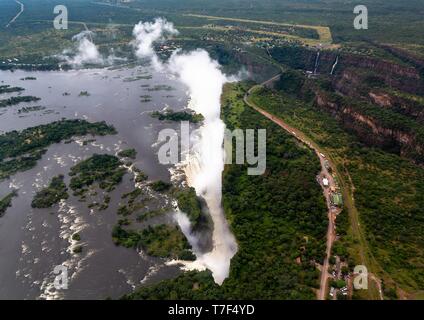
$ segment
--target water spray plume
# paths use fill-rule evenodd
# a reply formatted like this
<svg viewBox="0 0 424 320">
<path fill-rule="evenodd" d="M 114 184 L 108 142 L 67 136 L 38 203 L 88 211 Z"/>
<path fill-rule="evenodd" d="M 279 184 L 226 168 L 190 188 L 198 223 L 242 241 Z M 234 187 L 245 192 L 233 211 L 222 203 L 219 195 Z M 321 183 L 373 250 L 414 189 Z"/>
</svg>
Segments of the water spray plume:
<svg viewBox="0 0 424 320">
<path fill-rule="evenodd" d="M 199 49 L 186 53 L 176 50 L 166 63 L 161 63 L 153 48 L 154 42 L 163 39 L 164 35 L 177 34 L 172 24 L 163 19 L 157 18 L 154 23 L 141 22 L 135 26 L 133 33 L 136 38 L 133 42 L 138 57 L 150 57 L 153 65 L 157 70 L 168 72 L 175 75 L 181 82 L 187 86 L 190 100 L 188 107 L 204 116 L 203 125 L 194 133 L 195 137 L 189 158 L 185 168 L 188 184 L 195 188 L 197 195 L 204 198 L 213 222 L 213 231 L 212 235 L 213 247 L 211 251 L 203 254 L 197 250 L 197 241 L 187 230 L 187 221 L 181 218 L 180 213 L 176 216 L 181 228 L 188 238 L 197 256 L 197 260 L 191 264 L 192 268 L 202 269 L 206 268 L 211 270 L 216 283 L 221 284 L 228 277 L 231 259 L 237 251 L 237 243 L 228 226 L 221 203 L 222 197 L 222 172 L 224 168 L 224 152 L 223 145 L 225 125 L 220 118 L 221 109 L 220 102 L 223 85 L 227 82 L 234 80 L 229 78 L 223 74 L 218 63 L 212 59 L 205 50 Z"/>
</svg>

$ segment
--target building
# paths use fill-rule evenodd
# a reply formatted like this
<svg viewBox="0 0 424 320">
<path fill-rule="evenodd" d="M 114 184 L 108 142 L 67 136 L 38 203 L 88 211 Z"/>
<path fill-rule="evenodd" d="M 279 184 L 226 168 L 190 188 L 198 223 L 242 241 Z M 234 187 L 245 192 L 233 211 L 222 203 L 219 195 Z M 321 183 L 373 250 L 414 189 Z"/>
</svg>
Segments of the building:
<svg viewBox="0 0 424 320">
<path fill-rule="evenodd" d="M 330 186 L 329 185 L 329 180 L 328 179 L 324 177 L 322 180 L 323 185 L 326 187 Z"/>
</svg>

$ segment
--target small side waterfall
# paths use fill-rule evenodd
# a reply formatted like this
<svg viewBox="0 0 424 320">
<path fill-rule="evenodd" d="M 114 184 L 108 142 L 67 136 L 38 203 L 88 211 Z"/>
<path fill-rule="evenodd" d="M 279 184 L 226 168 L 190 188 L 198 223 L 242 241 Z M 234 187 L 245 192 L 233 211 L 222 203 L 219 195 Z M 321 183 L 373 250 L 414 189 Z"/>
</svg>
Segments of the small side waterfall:
<svg viewBox="0 0 424 320">
<path fill-rule="evenodd" d="M 319 65 L 320 51 L 318 51 L 317 54 L 315 62 L 314 72 L 312 73 L 317 74 L 317 70 Z"/>
<path fill-rule="evenodd" d="M 338 63 L 339 56 L 337 56 L 335 61 L 333 65 L 331 70 L 330 75 L 333 75 L 333 73 Z"/>
</svg>

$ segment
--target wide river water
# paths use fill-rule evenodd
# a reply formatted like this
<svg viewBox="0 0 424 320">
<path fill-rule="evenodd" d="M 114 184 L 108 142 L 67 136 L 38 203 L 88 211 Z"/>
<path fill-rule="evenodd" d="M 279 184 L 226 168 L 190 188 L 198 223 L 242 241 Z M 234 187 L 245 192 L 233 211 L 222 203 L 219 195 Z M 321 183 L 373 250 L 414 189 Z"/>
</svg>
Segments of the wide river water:
<svg viewBox="0 0 424 320">
<path fill-rule="evenodd" d="M 128 67 L 50 72 L 0 71 L 0 85 L 20 86 L 26 88 L 22 94 L 40 97 L 40 101 L 0 109 L 0 133 L 27 128 L 65 118 L 69 119 L 80 118 L 91 122 L 104 121 L 115 126 L 119 134 L 100 137 L 84 145 L 81 141 L 92 137 L 86 137 L 68 144 L 62 143 L 52 145 L 33 169 L 15 174 L 8 180 L 0 181 L 0 198 L 15 188 L 19 188 L 18 196 L 13 199 L 12 205 L 0 220 L 0 299 L 37 299 L 42 298 L 89 299 L 118 298 L 144 283 L 151 283 L 174 276 L 181 271 L 175 266 L 167 266 L 163 259 L 149 257 L 135 250 L 116 246 L 112 243 L 111 232 L 119 217 L 116 212 L 122 194 L 134 189 L 134 183 L 128 173 L 121 184 L 110 194 L 112 199 L 106 211 L 90 210 L 86 203 L 71 195 L 69 199 L 48 209 L 32 209 L 30 204 L 35 192 L 48 184 L 51 178 L 59 174 L 65 174 L 65 182 L 69 182 L 69 168 L 95 153 L 115 154 L 122 149 L 135 148 L 138 153 L 134 164 L 145 172 L 151 180 L 159 179 L 169 180 L 169 168 L 158 163 L 156 142 L 159 130 L 166 128 L 178 128 L 179 124 L 159 121 L 150 117 L 150 111 L 163 109 L 169 107 L 175 110 L 184 108 L 187 104 L 186 88 L 177 81 L 164 74 L 154 72 L 147 66 L 128 66 Z M 57 290 L 52 286 L 55 275 L 52 270 L 60 264 L 68 267 L 69 284 L 67 290 Z M 81 254 L 71 254 L 69 236 L 76 231 L 80 234 L 84 249 Z M 25 113 L 17 113 L 22 107 L 40 105 L 46 109 Z M 173 223 L 171 212 L 159 219 Z M 15 94 L 1 94 L 0 99 L 4 99 Z M 87 91 L 89 96 L 79 96 L 81 91 Z M 20 80 L 26 77 L 36 77 L 36 80 Z"/>
</svg>

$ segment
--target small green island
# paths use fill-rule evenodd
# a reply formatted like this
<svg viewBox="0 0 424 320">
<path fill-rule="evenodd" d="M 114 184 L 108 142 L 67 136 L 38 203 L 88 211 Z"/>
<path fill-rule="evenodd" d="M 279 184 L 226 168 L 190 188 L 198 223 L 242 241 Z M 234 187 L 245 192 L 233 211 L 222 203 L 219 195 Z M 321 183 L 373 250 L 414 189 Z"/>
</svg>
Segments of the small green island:
<svg viewBox="0 0 424 320">
<path fill-rule="evenodd" d="M 40 98 L 32 96 L 15 96 L 17 97 L 13 97 L 6 99 L 0 100 L 0 108 L 16 105 L 23 102 L 33 102 L 41 100 Z"/>
<path fill-rule="evenodd" d="M 0 217 L 2 217 L 5 213 L 8 207 L 9 208 L 11 205 L 12 200 L 16 195 L 17 197 L 17 192 L 18 191 L 14 190 L 8 194 L 4 197 L 0 199 Z"/>
<path fill-rule="evenodd" d="M 28 113 L 37 111 L 41 111 L 46 109 L 46 107 L 42 106 L 29 106 L 27 107 L 23 107 L 18 110 L 18 114 Z"/>
<path fill-rule="evenodd" d="M 177 121 L 175 122 L 184 121 L 188 121 L 194 123 L 198 123 L 203 121 L 204 119 L 203 115 L 195 113 L 194 111 L 179 111 L 168 110 L 161 112 L 159 111 L 155 111 L 151 113 L 151 117 L 156 118 L 161 121 Z"/>
<path fill-rule="evenodd" d="M 140 102 L 148 102 L 152 101 L 152 97 L 149 95 L 141 95 L 140 98 Z"/>
<path fill-rule="evenodd" d="M 0 85 L 0 94 L 16 92 L 20 92 L 25 90 L 24 88 L 20 87 L 12 87 L 9 85 Z"/>
<path fill-rule="evenodd" d="M 90 96 L 90 93 L 87 91 L 81 91 L 78 96 L 80 97 L 85 96 L 86 97 Z"/>
<path fill-rule="evenodd" d="M 175 90 L 174 88 L 168 85 L 164 85 L 158 84 L 160 85 L 154 85 L 156 86 L 147 89 L 147 91 L 170 91 Z"/>
<path fill-rule="evenodd" d="M 104 122 L 91 123 L 84 120 L 75 119 L 77 120 L 62 120 L 43 125 L 28 128 L 21 131 L 13 131 L 0 135 L 0 181 L 19 171 L 24 171 L 33 168 L 41 157 L 45 152 L 47 147 L 55 143 L 67 140 L 75 136 L 98 135 L 116 134 L 117 133 L 114 127 L 108 125 Z"/>
<path fill-rule="evenodd" d="M 69 196 L 66 185 L 64 182 L 64 175 L 58 175 L 60 176 L 53 177 L 49 185 L 36 193 L 32 201 L 31 206 L 34 208 L 49 208 L 63 199 L 67 199 Z"/>
<path fill-rule="evenodd" d="M 72 238 L 73 241 L 80 241 L 81 239 L 81 237 L 79 233 L 74 233 L 71 238 Z"/>
<path fill-rule="evenodd" d="M 152 189 L 157 192 L 165 192 L 169 190 L 172 186 L 172 184 L 170 183 L 165 182 L 161 180 L 156 180 L 158 181 L 154 181 L 149 184 Z"/>
<path fill-rule="evenodd" d="M 83 195 L 87 190 L 86 188 L 92 185 L 96 182 L 98 183 L 100 188 L 111 192 L 115 187 L 115 186 L 121 182 L 123 177 L 126 172 L 125 168 L 121 167 L 122 163 L 116 156 L 105 154 L 95 154 L 91 157 L 82 161 L 70 169 L 69 175 L 71 176 L 70 187 L 77 195 Z"/>
<path fill-rule="evenodd" d="M 118 155 L 120 157 L 134 159 L 136 159 L 137 152 L 136 150 L 132 148 L 133 149 L 126 149 L 119 152 Z"/>
<path fill-rule="evenodd" d="M 120 245 L 129 248 L 141 247 L 148 255 L 158 257 L 185 260 L 195 260 L 195 257 L 188 242 L 178 226 L 171 226 L 162 224 L 155 226 L 150 226 L 142 231 L 138 232 L 133 230 L 125 230 L 120 223 L 113 228 L 112 235 L 113 240 L 116 245 Z"/>
</svg>

